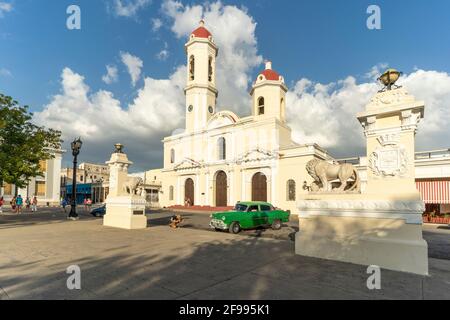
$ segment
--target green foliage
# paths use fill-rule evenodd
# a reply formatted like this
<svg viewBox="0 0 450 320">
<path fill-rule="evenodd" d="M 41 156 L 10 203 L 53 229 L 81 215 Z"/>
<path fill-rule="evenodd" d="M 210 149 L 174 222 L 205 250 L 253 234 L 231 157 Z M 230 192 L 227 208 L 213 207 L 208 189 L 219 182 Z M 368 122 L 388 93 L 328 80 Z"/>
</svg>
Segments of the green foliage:
<svg viewBox="0 0 450 320">
<path fill-rule="evenodd" d="M 32 177 L 39 176 L 43 174 L 40 167 L 40 161 L 53 158 L 52 150 L 61 148 L 61 134 L 58 130 L 48 129 L 35 125 L 32 121 L 32 114 L 28 110 L 28 106 L 20 106 L 19 103 L 11 98 L 0 93 L 0 185 L 4 182 L 14 184 L 21 189 L 26 186 Z"/>
</svg>

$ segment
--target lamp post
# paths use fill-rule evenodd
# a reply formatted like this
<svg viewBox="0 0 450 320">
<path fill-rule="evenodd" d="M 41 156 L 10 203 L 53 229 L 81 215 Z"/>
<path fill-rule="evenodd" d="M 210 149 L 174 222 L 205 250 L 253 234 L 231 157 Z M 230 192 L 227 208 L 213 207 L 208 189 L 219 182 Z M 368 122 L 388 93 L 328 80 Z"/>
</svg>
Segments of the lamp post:
<svg viewBox="0 0 450 320">
<path fill-rule="evenodd" d="M 82 145 L 82 141 L 78 138 L 71 143 L 72 154 L 73 156 L 73 176 L 72 189 L 71 210 L 68 218 L 74 220 L 78 219 L 78 215 L 76 212 L 76 205 L 77 207 L 76 198 L 76 188 L 77 178 L 76 174 L 77 166 L 77 157 L 80 151 Z"/>
</svg>

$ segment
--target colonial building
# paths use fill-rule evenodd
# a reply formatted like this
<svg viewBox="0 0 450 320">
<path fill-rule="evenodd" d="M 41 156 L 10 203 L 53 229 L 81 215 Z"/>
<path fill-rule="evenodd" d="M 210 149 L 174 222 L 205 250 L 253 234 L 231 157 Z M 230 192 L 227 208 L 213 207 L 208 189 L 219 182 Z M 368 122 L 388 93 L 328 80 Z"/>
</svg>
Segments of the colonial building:
<svg viewBox="0 0 450 320">
<path fill-rule="evenodd" d="M 109 191 L 109 166 L 101 164 L 83 162 L 78 166 L 76 174 L 77 186 L 77 202 L 82 203 L 85 198 L 89 198 L 95 203 L 100 202 L 104 202 Z M 65 198 L 70 198 L 72 193 L 73 175 L 73 168 L 64 168 L 61 172 L 61 196 Z"/>
<path fill-rule="evenodd" d="M 184 132 L 167 137 L 163 140 L 164 148 L 164 168 L 146 172 L 146 180 L 161 181 L 159 201 L 161 206 L 183 205 L 187 204 L 218 207 L 234 205 L 237 201 L 256 200 L 268 201 L 279 207 L 294 210 L 296 195 L 302 192 L 307 192 L 303 188 L 310 179 L 305 170 L 306 163 L 313 158 L 329 159 L 327 153 L 316 144 L 300 144 L 292 140 L 290 127 L 286 123 L 285 96 L 288 89 L 282 76 L 273 69 L 270 62 L 266 62 L 266 68 L 257 77 L 250 92 L 251 100 L 251 116 L 241 118 L 233 112 L 224 110 L 216 105 L 219 90 L 216 86 L 216 61 L 219 57 L 219 50 L 211 34 L 201 22 L 200 27 L 193 31 L 185 47 L 187 58 L 187 68 L 185 93 L 186 99 L 186 123 Z"/>
<path fill-rule="evenodd" d="M 59 205 L 60 201 L 60 183 L 62 154 L 66 151 L 61 150 L 51 150 L 54 158 L 43 161 L 40 164 L 43 175 L 35 178 L 32 178 L 28 184 L 27 187 L 17 190 L 17 194 L 20 194 L 23 198 L 37 196 L 39 205 L 51 205 L 49 206 Z M 5 183 L 0 193 L 2 194 L 7 202 L 11 200 L 15 194 L 16 190 L 16 186 Z"/>
</svg>

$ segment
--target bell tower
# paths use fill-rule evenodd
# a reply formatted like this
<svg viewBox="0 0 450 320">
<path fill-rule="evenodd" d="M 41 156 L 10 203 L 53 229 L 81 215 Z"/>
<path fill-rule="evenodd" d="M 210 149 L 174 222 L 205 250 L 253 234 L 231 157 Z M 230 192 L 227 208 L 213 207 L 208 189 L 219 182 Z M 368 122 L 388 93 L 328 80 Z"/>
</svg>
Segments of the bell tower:
<svg viewBox="0 0 450 320">
<path fill-rule="evenodd" d="M 285 104 L 287 88 L 284 82 L 284 78 L 272 69 L 272 63 L 268 60 L 266 63 L 265 70 L 260 73 L 257 78 L 250 93 L 252 97 L 252 115 L 260 119 L 265 118 L 277 118 L 282 122 L 286 122 L 286 117 Z"/>
<path fill-rule="evenodd" d="M 216 87 L 216 60 L 218 53 L 218 49 L 214 42 L 212 35 L 204 26 L 204 22 L 202 19 L 198 28 L 191 33 L 189 40 L 185 46 L 187 57 L 187 85 L 185 89 L 186 101 L 186 132 L 193 132 L 204 129 L 209 119 L 213 116 L 216 111 L 216 101 L 218 94 Z"/>
</svg>

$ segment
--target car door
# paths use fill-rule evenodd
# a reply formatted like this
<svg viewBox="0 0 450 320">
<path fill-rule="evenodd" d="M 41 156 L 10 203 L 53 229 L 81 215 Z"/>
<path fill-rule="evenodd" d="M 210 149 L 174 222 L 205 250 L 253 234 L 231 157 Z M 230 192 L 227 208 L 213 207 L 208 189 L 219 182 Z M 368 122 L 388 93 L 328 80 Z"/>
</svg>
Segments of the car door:
<svg viewBox="0 0 450 320">
<path fill-rule="evenodd" d="M 251 224 L 251 227 L 255 227 L 260 225 L 260 222 L 259 209 L 258 205 L 250 205 L 247 211 L 248 217 Z"/>
<path fill-rule="evenodd" d="M 260 219 L 260 223 L 265 225 L 268 224 L 269 224 L 269 219 L 270 213 L 272 209 L 269 205 L 260 205 L 260 214 L 259 212 Z"/>
</svg>

